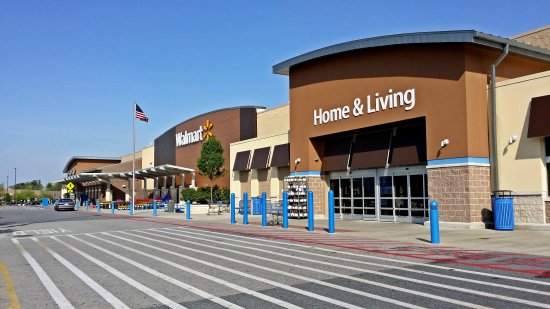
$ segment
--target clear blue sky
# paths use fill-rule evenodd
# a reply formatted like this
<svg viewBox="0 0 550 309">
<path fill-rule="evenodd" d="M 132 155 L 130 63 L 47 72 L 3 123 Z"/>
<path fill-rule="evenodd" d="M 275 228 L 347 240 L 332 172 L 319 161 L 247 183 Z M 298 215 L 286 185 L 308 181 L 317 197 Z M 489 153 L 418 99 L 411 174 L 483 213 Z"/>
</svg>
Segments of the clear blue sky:
<svg viewBox="0 0 550 309">
<path fill-rule="evenodd" d="M 40 179 L 44 184 L 63 177 L 62 169 L 71 156 L 120 156 L 132 152 L 132 105 L 135 100 L 150 118 L 150 123 L 137 123 L 136 149 L 146 146 L 168 129 L 193 116 L 217 109 L 243 105 L 278 106 L 288 102 L 288 77 L 272 74 L 272 65 L 306 52 L 341 42 L 382 35 L 422 31 L 473 29 L 505 37 L 550 24 L 550 1 L 367 1 L 282 1 L 102 1 L 46 1 L 0 0 L 0 183 L 5 183 L 7 174 L 12 185 L 16 167 L 18 182 Z"/>
</svg>

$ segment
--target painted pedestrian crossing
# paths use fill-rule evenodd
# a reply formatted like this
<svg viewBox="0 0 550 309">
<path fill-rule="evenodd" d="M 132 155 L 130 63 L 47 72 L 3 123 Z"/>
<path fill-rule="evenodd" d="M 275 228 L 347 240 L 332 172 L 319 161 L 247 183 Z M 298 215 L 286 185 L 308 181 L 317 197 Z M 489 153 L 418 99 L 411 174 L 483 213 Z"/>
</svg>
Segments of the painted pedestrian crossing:
<svg viewBox="0 0 550 309">
<path fill-rule="evenodd" d="M 72 289 L 79 288 L 91 291 L 98 304 L 119 308 L 164 306 L 171 308 L 211 307 L 242 308 L 272 307 L 295 308 L 366 308 L 386 307 L 407 308 L 550 308 L 550 280 L 524 274 L 487 272 L 367 252 L 345 250 L 279 239 L 233 234 L 186 226 L 175 227 L 62 235 L 50 235 L 13 238 L 14 243 L 56 305 L 65 308 L 79 308 L 78 300 L 72 293 Z M 62 266 L 75 286 L 68 288 L 53 269 L 54 262 Z"/>
</svg>

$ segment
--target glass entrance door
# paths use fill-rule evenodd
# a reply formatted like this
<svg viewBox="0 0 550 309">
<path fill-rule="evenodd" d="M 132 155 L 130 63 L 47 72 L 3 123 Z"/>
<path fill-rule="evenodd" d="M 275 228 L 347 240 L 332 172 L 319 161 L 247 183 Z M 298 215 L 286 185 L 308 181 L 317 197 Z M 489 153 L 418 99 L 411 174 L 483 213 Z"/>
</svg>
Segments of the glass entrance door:
<svg viewBox="0 0 550 309">
<path fill-rule="evenodd" d="M 331 175 L 330 186 L 334 192 L 335 200 L 335 218 L 358 219 L 377 221 L 406 222 L 421 223 L 428 219 L 427 184 L 427 177 L 424 166 L 416 168 L 403 168 L 357 171 L 350 175 L 343 173 L 335 173 Z"/>
</svg>

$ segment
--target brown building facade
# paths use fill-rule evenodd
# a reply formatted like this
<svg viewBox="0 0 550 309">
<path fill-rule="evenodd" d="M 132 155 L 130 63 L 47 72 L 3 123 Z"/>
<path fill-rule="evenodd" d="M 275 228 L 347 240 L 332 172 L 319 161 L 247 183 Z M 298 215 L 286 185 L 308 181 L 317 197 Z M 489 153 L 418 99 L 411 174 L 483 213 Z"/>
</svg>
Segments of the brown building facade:
<svg viewBox="0 0 550 309">
<path fill-rule="evenodd" d="M 386 221 L 421 222 L 428 220 L 428 199 L 439 200 L 441 221 L 470 225 L 477 225 L 487 221 L 491 203 L 491 107 L 488 93 L 492 65 L 504 53 L 505 47 L 509 51 L 498 66 L 495 78 L 499 81 L 550 70 L 550 53 L 525 44 L 473 31 L 450 31 L 396 35 L 355 41 L 331 46 L 290 59 L 274 66 L 274 73 L 288 75 L 290 86 L 290 158 L 292 175 L 308 177 L 308 187 L 313 188 L 318 199 L 316 213 L 327 214 L 326 194 L 329 189 L 335 190 L 336 217 L 355 219 Z"/>
</svg>

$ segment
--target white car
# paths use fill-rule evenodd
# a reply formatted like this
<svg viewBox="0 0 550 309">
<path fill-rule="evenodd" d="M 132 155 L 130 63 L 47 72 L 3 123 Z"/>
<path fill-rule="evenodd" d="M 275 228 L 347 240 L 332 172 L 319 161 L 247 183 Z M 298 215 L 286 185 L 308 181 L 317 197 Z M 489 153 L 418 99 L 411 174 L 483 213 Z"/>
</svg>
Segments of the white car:
<svg viewBox="0 0 550 309">
<path fill-rule="evenodd" d="M 56 211 L 63 210 L 75 210 L 75 203 L 73 199 L 66 198 L 63 198 L 56 200 L 54 207 L 54 208 Z"/>
</svg>

